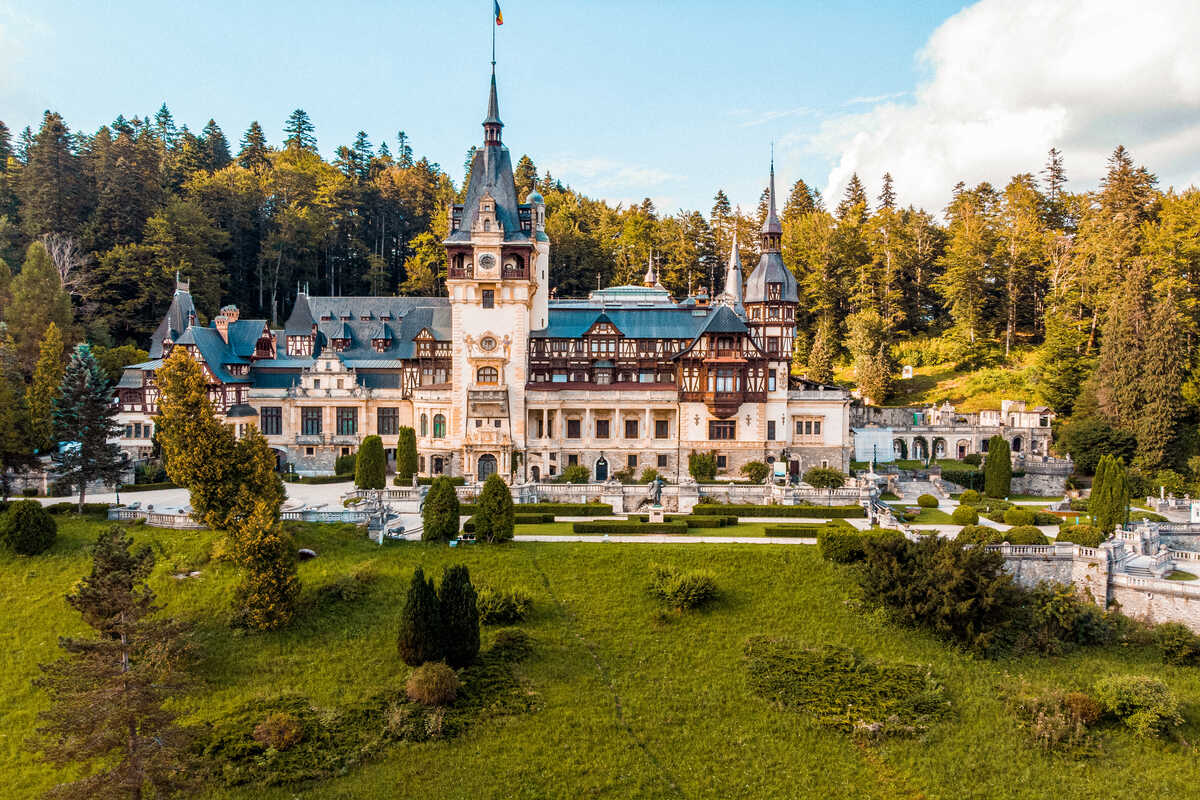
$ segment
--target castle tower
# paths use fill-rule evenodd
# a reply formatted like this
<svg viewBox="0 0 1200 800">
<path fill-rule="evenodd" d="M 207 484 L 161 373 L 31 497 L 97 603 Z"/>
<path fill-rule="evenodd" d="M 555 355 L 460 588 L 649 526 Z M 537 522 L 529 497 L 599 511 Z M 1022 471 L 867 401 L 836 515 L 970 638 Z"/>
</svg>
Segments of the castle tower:
<svg viewBox="0 0 1200 800">
<path fill-rule="evenodd" d="M 795 334 L 795 314 L 798 303 L 797 281 L 782 260 L 781 249 L 782 229 L 776 211 L 775 177 L 772 159 L 768 191 L 768 212 L 760 234 L 762 252 L 758 264 L 746 281 L 744 303 L 748 319 L 748 326 L 755 341 L 768 355 L 772 361 L 790 361 Z"/>
<path fill-rule="evenodd" d="M 445 242 L 448 269 L 447 280 L 454 340 L 451 375 L 453 403 L 447 435 L 458 454 L 453 470 L 478 479 L 497 471 L 505 478 L 519 471 L 514 455 L 525 448 L 525 392 L 529 330 L 546 327 L 548 320 L 549 241 L 545 234 L 545 211 L 543 198 L 533 191 L 524 203 L 518 203 L 510 153 L 503 144 L 495 72 L 493 65 L 482 146 L 474 153 L 464 203 L 451 207 L 449 235 Z"/>
<path fill-rule="evenodd" d="M 746 319 L 746 311 L 743 300 L 743 275 L 737 243 L 735 236 L 732 244 L 723 293 L 718 297 L 718 301 L 730 307 L 742 319 Z"/>
</svg>

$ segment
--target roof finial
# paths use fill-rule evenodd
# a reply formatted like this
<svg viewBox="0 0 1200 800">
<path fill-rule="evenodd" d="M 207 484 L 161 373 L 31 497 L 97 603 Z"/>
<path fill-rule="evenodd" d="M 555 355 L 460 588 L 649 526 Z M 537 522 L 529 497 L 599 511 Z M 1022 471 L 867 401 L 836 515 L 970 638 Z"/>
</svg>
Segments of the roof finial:
<svg viewBox="0 0 1200 800">
<path fill-rule="evenodd" d="M 652 287 L 656 284 L 657 280 L 654 267 L 653 258 L 653 251 L 652 249 L 648 261 L 648 267 L 643 280 L 644 287 Z"/>
<path fill-rule="evenodd" d="M 501 131 L 503 124 L 499 117 L 495 65 L 493 61 L 491 75 L 487 115 L 483 123 L 485 134 L 485 146 L 501 145 Z"/>
<path fill-rule="evenodd" d="M 774 163 L 773 156 L 773 142 L 771 150 L 770 173 L 768 191 L 768 211 L 761 231 L 764 236 L 782 234 L 782 229 L 776 211 Z M 770 242 L 764 240 L 764 250 L 778 249 L 778 241 Z"/>
</svg>

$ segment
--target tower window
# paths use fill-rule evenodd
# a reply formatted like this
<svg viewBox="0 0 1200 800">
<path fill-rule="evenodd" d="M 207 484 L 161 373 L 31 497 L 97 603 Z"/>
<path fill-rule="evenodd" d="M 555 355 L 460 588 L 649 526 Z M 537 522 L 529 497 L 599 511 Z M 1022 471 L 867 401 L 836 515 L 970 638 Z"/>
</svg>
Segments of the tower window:
<svg viewBox="0 0 1200 800">
<path fill-rule="evenodd" d="M 477 375 L 477 382 L 481 384 L 498 384 L 498 370 L 494 367 L 486 366 L 479 369 Z"/>
<path fill-rule="evenodd" d="M 494 308 L 495 300 L 495 291 L 491 289 L 484 289 L 481 294 L 482 300 L 482 307 L 489 309 Z"/>
<path fill-rule="evenodd" d="M 782 292 L 782 283 L 772 282 L 767 285 L 768 300 L 778 301 L 781 300 Z"/>
</svg>

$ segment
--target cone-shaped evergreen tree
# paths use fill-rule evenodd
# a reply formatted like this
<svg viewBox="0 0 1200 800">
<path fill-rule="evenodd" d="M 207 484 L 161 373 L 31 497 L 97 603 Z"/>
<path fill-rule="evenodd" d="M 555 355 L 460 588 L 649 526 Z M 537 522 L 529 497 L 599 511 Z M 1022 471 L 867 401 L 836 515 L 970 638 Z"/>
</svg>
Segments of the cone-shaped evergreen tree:
<svg viewBox="0 0 1200 800">
<path fill-rule="evenodd" d="M 823 384 L 833 382 L 833 362 L 836 351 L 835 333 L 833 321 L 827 317 L 822 317 L 818 323 L 812 345 L 809 353 L 806 376 L 809 380 Z"/>
<path fill-rule="evenodd" d="M 407 426 L 399 427 L 398 436 L 396 462 L 396 480 L 399 485 L 410 483 L 418 468 L 418 458 L 415 432 L 413 428 Z"/>
<path fill-rule="evenodd" d="M 79 512 L 83 511 L 87 483 L 100 479 L 110 485 L 118 482 L 125 459 L 117 444 L 111 441 L 120 435 L 116 419 L 119 407 L 112 402 L 113 394 L 107 376 L 92 355 L 88 344 L 77 346 L 65 371 L 54 406 L 54 428 L 58 440 L 70 443 L 52 455 L 59 479 L 79 488 Z"/>
<path fill-rule="evenodd" d="M 235 594 L 235 609 L 239 622 L 257 630 L 276 630 L 285 626 L 292 620 L 300 590 L 300 584 L 296 570 L 296 554 L 290 537 L 278 523 L 278 507 L 265 500 L 260 500 L 246 517 L 238 522 L 231 535 L 235 536 L 238 559 L 244 569 L 243 579 Z"/>
<path fill-rule="evenodd" d="M 514 514 L 512 498 L 508 486 L 498 474 L 493 473 L 486 481 L 479 497 L 476 513 L 474 517 L 476 539 L 488 542 L 498 542 L 511 540 L 513 536 Z"/>
<path fill-rule="evenodd" d="M 46 450 L 54 444 L 54 431 L 53 408 L 64 373 L 64 345 L 61 333 L 57 325 L 51 320 L 42 339 L 39 355 L 31 383 L 27 391 L 27 403 L 30 417 L 30 427 L 35 447 L 40 450 Z"/>
<path fill-rule="evenodd" d="M 29 246 L 21 272 L 13 280 L 11 286 L 12 301 L 4 311 L 4 318 L 17 343 L 22 368 L 28 375 L 37 359 L 41 341 L 50 323 L 54 322 L 61 332 L 70 326 L 72 315 L 70 299 L 63 289 L 60 276 L 44 245 L 39 240 Z"/>
<path fill-rule="evenodd" d="M 989 440 L 987 455 L 984 467 L 984 482 L 985 494 L 990 497 L 999 498 L 1007 497 L 1011 490 L 1012 471 L 1009 445 L 1007 441 L 997 434 Z"/>
<path fill-rule="evenodd" d="M 422 539 L 428 541 L 448 541 L 458 535 L 460 514 L 460 505 L 454 485 L 447 476 L 440 476 L 434 480 L 427 495 L 422 509 L 423 525 Z"/>
<path fill-rule="evenodd" d="M 364 438 L 357 453 L 355 461 L 355 486 L 364 489 L 384 489 L 386 484 L 386 461 L 381 438 L 375 434 Z"/>
<path fill-rule="evenodd" d="M 1151 316 L 1149 332 L 1142 355 L 1141 393 L 1144 403 L 1136 418 L 1136 430 L 1138 446 L 1137 463 L 1139 467 L 1154 470 L 1172 467 L 1176 461 L 1180 444 L 1179 429 L 1184 413 L 1182 388 L 1188 349 L 1181 334 L 1181 320 L 1174 297 L 1169 293 L 1156 303 Z"/>
<path fill-rule="evenodd" d="M 442 660 L 443 654 L 443 644 L 441 624 L 440 603 L 431 579 L 427 580 L 422 570 L 418 565 L 411 580 L 405 606 L 402 612 L 398 644 L 399 653 L 403 661 L 410 666 L 416 667 L 426 662 Z"/>
<path fill-rule="evenodd" d="M 189 783 L 189 737 L 186 730 L 175 724 L 176 714 L 162 706 L 181 683 L 179 638 L 185 628 L 170 620 L 155 617 L 155 596 L 146 584 L 155 560 L 146 545 L 131 553 L 131 538 L 120 526 L 113 526 L 99 536 L 94 550 L 92 573 L 78 582 L 66 600 L 96 632 L 96 638 L 60 638 L 67 657 L 40 667 L 43 674 L 34 683 L 49 694 L 50 708 L 40 713 L 39 744 L 44 760 L 59 767 L 93 764 L 76 782 L 57 786 L 52 795 L 65 798 L 171 796 Z"/>
<path fill-rule="evenodd" d="M 462 565 L 445 567 L 439 591 L 439 599 L 441 614 L 445 661 L 450 667 L 459 668 L 468 666 L 474 662 L 480 648 L 480 633 L 476 591 L 471 583 L 468 568 Z"/>
<path fill-rule="evenodd" d="M 1089 499 L 1088 510 L 1092 520 L 1092 524 L 1106 536 L 1125 521 L 1127 509 L 1130 499 L 1130 488 L 1123 461 L 1108 454 L 1100 458 L 1093 481 L 1092 491 Z"/>
<path fill-rule="evenodd" d="M 253 121 L 248 128 L 241 141 L 241 149 L 238 155 L 238 165 L 258 173 L 271 167 L 269 155 L 270 149 L 261 125 L 257 121 Z"/>
</svg>

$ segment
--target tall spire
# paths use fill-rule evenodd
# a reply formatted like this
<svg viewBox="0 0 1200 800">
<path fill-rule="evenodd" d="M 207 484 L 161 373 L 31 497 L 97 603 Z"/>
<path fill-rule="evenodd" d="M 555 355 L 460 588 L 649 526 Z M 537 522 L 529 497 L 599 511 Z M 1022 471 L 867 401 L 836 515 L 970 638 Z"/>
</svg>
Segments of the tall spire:
<svg viewBox="0 0 1200 800">
<path fill-rule="evenodd" d="M 734 238 L 731 248 L 724 288 L 721 299 L 724 303 L 728 305 L 740 316 L 745 316 L 745 309 L 743 303 L 743 283 L 742 270 L 736 238 Z"/>
<path fill-rule="evenodd" d="M 762 251 L 767 252 L 778 252 L 780 249 L 782 230 L 776 211 L 774 165 L 772 151 L 768 192 L 768 211 L 761 230 Z"/>
<path fill-rule="evenodd" d="M 499 116 L 495 69 L 495 62 L 493 62 L 491 77 L 487 116 L 483 123 L 485 134 L 485 146 L 501 145 L 501 131 L 503 124 Z"/>
<path fill-rule="evenodd" d="M 658 282 L 653 263 L 653 254 L 652 252 L 648 260 L 648 267 L 643 280 L 643 285 L 647 287 L 653 287 Z"/>
</svg>

